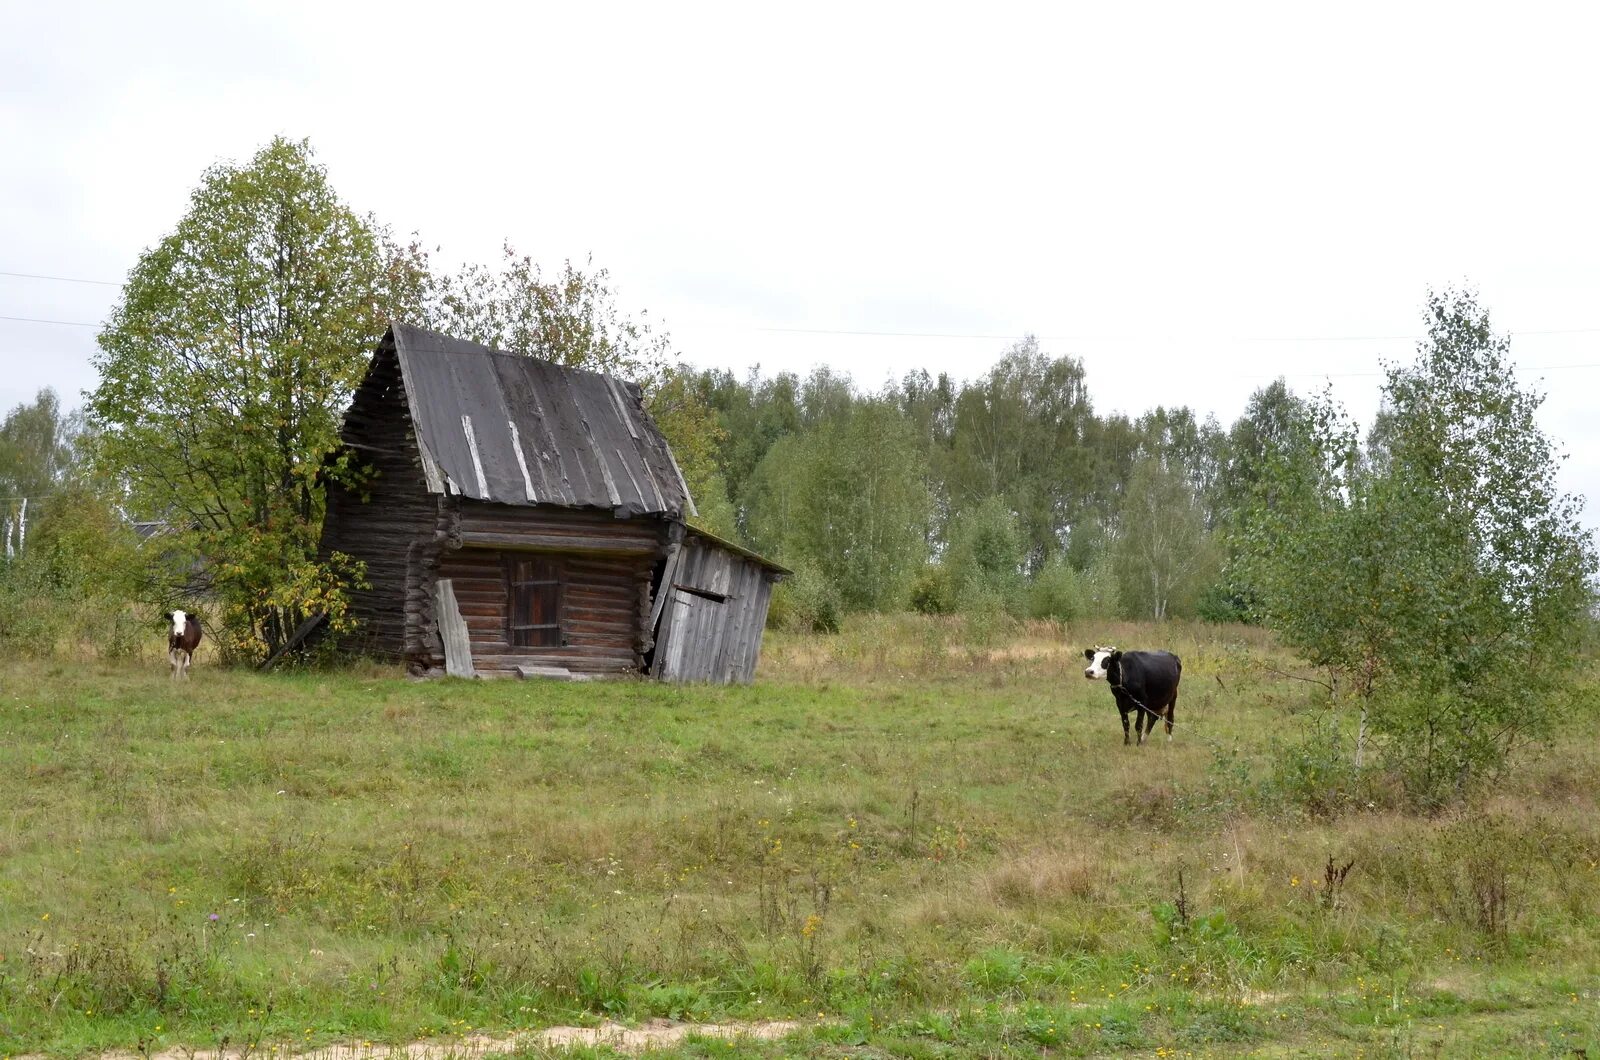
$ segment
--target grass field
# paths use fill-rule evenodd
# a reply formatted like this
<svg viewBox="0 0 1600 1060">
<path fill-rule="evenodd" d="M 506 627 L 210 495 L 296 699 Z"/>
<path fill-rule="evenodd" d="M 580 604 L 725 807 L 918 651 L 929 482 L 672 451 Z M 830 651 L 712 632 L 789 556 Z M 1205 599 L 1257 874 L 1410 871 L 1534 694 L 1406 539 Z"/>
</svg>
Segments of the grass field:
<svg viewBox="0 0 1600 1060">
<path fill-rule="evenodd" d="M 1316 758 L 1293 748 L 1327 717 L 1320 687 L 1272 672 L 1300 671 L 1257 630 L 1178 625 L 966 634 L 958 623 L 907 618 L 856 619 L 839 637 L 770 637 L 759 683 L 747 688 L 406 680 L 382 669 L 267 676 L 218 670 L 203 657 L 188 685 L 170 684 L 163 663 L 8 663 L 0 684 L 0 1055 L 240 1046 L 284 1052 L 332 1042 L 390 1043 L 606 1020 L 804 1020 L 806 1029 L 778 1042 L 681 1044 L 681 1055 L 1444 1055 L 1600 1055 L 1600 716 L 1580 716 L 1474 805 L 1434 819 L 1403 813 L 1378 786 L 1354 802 L 1327 797 Z M 1108 689 L 1082 679 L 1082 646 L 1171 647 L 1185 658 L 1176 740 L 1126 749 Z M 1325 877 L 1353 861 L 1341 885 Z"/>
</svg>

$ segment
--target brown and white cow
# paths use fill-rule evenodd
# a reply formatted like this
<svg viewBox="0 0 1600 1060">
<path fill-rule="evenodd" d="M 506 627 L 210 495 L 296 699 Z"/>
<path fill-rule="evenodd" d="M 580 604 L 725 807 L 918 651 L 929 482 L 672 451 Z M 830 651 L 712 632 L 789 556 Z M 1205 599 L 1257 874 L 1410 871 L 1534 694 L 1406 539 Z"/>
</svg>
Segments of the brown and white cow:
<svg viewBox="0 0 1600 1060">
<path fill-rule="evenodd" d="M 187 678 L 194 652 L 202 637 L 200 624 L 196 617 L 181 610 L 167 613 L 166 618 L 170 625 L 168 638 L 169 646 L 168 655 L 172 679 Z"/>
</svg>

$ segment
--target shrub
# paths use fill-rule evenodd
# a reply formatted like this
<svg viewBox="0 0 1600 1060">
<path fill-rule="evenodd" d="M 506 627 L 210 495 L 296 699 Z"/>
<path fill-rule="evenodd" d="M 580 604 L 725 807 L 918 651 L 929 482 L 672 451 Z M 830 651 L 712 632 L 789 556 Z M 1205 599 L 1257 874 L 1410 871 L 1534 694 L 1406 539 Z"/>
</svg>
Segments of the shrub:
<svg viewBox="0 0 1600 1060">
<path fill-rule="evenodd" d="M 795 562 L 793 575 L 775 589 L 769 610 L 767 626 L 794 632 L 837 633 L 840 628 L 843 609 L 840 595 L 816 566 L 807 560 Z"/>
<path fill-rule="evenodd" d="M 949 568 L 943 564 L 930 564 L 922 569 L 913 580 L 910 592 L 910 604 L 913 610 L 923 614 L 940 615 L 953 613 L 956 608 L 955 588 Z"/>
<path fill-rule="evenodd" d="M 1273 757 L 1273 771 L 1263 784 L 1262 792 L 1271 806 L 1293 806 L 1315 817 L 1333 817 L 1356 804 L 1362 778 L 1333 726 L 1329 724 L 1314 727 L 1299 742 L 1289 745 Z"/>
<path fill-rule="evenodd" d="M 1227 623 L 1249 623 L 1255 621 L 1255 612 L 1246 589 L 1223 578 L 1204 589 L 1196 600 L 1195 615 L 1203 621 L 1220 624 Z"/>
<path fill-rule="evenodd" d="M 966 600 L 997 594 L 1007 600 L 1007 610 L 1020 610 L 1014 602 L 1020 597 L 1023 550 L 1022 539 L 1015 515 L 1002 497 L 990 497 L 976 507 L 959 513 L 952 527 L 949 554 L 945 565 L 960 607 L 966 611 Z"/>
<path fill-rule="evenodd" d="M 965 619 L 964 628 L 967 647 L 977 649 L 987 648 L 1014 630 L 1016 623 L 1010 612 L 1015 600 L 997 590 L 980 585 L 966 588 L 961 595 L 959 608 Z"/>
<path fill-rule="evenodd" d="M 1039 573 L 1029 590 L 1028 612 L 1031 617 L 1067 623 L 1087 616 L 1090 609 L 1089 594 L 1086 577 L 1074 569 L 1064 557 L 1057 556 L 1051 559 Z"/>
<path fill-rule="evenodd" d="M 87 644 L 106 657 L 125 657 L 138 651 L 137 644 L 154 626 L 142 620 L 133 602 L 139 593 L 142 565 L 132 532 L 106 504 L 81 487 L 67 486 L 46 501 L 28 535 L 24 552 L 7 562 L 0 562 L 0 640 L 9 652 L 42 657 Z"/>
</svg>

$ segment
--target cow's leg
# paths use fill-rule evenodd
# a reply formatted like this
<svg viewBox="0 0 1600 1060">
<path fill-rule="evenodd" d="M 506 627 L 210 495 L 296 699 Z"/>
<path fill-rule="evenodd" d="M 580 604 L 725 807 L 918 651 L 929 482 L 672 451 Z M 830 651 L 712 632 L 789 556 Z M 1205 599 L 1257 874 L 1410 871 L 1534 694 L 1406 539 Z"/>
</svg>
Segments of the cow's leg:
<svg viewBox="0 0 1600 1060">
<path fill-rule="evenodd" d="M 1124 732 L 1124 745 L 1126 746 L 1130 744 L 1128 709 L 1119 704 L 1119 709 L 1122 725 Z"/>
<path fill-rule="evenodd" d="M 1176 691 L 1174 691 L 1173 696 L 1166 709 L 1165 716 L 1165 727 L 1168 743 L 1171 743 L 1175 715 L 1176 701 Z"/>
<path fill-rule="evenodd" d="M 1135 725 L 1136 741 L 1138 745 L 1142 746 L 1145 737 L 1152 728 L 1149 710 L 1141 707 L 1139 710 Z"/>
<path fill-rule="evenodd" d="M 192 651 L 186 650 L 182 650 L 182 676 L 187 680 L 190 676 L 189 670 L 192 663 Z"/>
<path fill-rule="evenodd" d="M 179 669 L 179 661 L 177 649 L 169 649 L 168 657 L 169 661 L 169 678 L 177 680 Z"/>
</svg>

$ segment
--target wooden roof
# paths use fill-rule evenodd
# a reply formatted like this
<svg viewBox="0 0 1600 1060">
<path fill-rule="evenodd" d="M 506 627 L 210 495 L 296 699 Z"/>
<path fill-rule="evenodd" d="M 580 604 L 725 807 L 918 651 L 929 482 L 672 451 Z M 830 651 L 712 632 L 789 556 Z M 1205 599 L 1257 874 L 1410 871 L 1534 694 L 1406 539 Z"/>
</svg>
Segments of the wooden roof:
<svg viewBox="0 0 1600 1060">
<path fill-rule="evenodd" d="M 392 348 L 397 357 L 430 491 L 503 504 L 603 508 L 620 515 L 656 515 L 678 520 L 695 511 L 682 475 L 661 432 L 644 407 L 642 391 L 636 384 L 610 376 L 501 351 L 418 327 L 395 323 L 379 349 Z"/>
</svg>

